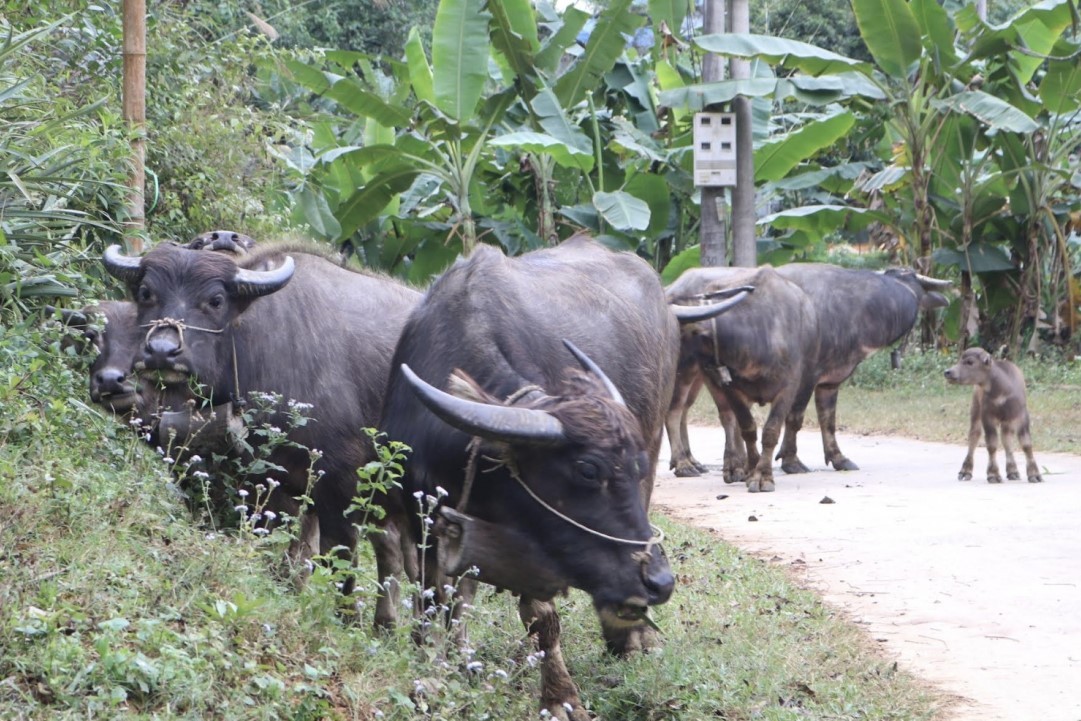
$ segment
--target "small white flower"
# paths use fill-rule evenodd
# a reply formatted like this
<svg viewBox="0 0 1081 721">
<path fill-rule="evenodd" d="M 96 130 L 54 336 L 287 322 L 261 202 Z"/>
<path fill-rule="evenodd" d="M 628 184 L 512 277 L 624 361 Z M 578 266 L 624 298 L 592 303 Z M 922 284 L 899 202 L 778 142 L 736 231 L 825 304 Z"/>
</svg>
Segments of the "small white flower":
<svg viewBox="0 0 1081 721">
<path fill-rule="evenodd" d="M 238 491 L 238 495 L 242 498 L 246 498 L 249 494 L 247 490 L 241 489 L 239 490 Z"/>
<path fill-rule="evenodd" d="M 246 514 L 248 510 L 248 505 L 241 504 L 234 507 L 234 510 L 242 514 Z"/>
<path fill-rule="evenodd" d="M 424 495 L 423 491 L 419 491 L 414 492 L 413 495 L 415 499 L 419 501 L 423 499 Z"/>
<path fill-rule="evenodd" d="M 254 528 L 253 533 L 257 536 L 263 537 L 270 533 L 269 529 L 264 527 Z"/>
<path fill-rule="evenodd" d="M 188 461 L 189 465 L 201 463 L 203 459 L 198 454 L 192 456 Z"/>
<path fill-rule="evenodd" d="M 425 588 L 422 592 L 422 597 L 429 600 L 434 599 L 435 593 L 435 588 Z"/>
<path fill-rule="evenodd" d="M 498 669 L 494 671 L 494 675 L 499 678 L 505 680 L 509 677 L 506 671 L 502 669 Z"/>
<path fill-rule="evenodd" d="M 277 514 L 270 510 L 266 510 L 263 515 L 267 520 L 272 521 L 277 518 Z"/>
<path fill-rule="evenodd" d="M 478 672 L 483 669 L 483 663 L 478 661 L 472 661 L 466 664 L 466 670 L 470 672 Z"/>
<path fill-rule="evenodd" d="M 174 463 L 174 459 L 168 456 L 164 456 L 163 461 L 167 464 L 172 464 Z"/>
</svg>

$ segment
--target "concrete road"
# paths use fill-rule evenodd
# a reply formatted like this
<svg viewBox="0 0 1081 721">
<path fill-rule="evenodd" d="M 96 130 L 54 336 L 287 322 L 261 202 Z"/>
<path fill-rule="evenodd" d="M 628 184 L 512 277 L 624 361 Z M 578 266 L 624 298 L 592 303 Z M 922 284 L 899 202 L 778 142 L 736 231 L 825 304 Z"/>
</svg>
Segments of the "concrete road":
<svg viewBox="0 0 1081 721">
<path fill-rule="evenodd" d="M 800 433 L 801 458 L 814 472 L 788 476 L 775 467 L 776 493 L 750 494 L 743 485 L 724 485 L 719 469 L 723 452 L 723 430 L 696 426 L 689 433 L 694 457 L 717 470 L 700 478 L 676 478 L 667 471 L 667 445 L 663 449 L 654 500 L 656 510 L 671 518 L 716 531 L 723 539 L 751 553 L 792 569 L 799 580 L 862 626 L 898 664 L 957 698 L 945 721 L 1081 721 L 1081 456 L 1035 452 L 1045 483 L 1011 481 L 993 485 L 985 482 L 986 453 L 977 451 L 975 480 L 966 483 L 955 480 L 965 453 L 964 447 L 881 436 L 839 435 L 840 447 L 862 470 L 840 473 L 822 463 L 820 436 L 811 430 Z"/>
</svg>

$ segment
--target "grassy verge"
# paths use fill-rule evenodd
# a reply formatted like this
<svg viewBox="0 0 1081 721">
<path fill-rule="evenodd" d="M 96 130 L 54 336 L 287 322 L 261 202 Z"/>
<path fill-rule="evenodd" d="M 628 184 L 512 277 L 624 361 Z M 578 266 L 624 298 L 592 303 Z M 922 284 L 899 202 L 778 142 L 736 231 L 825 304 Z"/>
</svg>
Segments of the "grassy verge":
<svg viewBox="0 0 1081 721">
<path fill-rule="evenodd" d="M 0 346 L 0 506 L 0 719 L 152 718 L 279 719 L 536 719 L 539 676 L 512 597 L 485 589 L 468 615 L 471 649 L 458 649 L 437 632 L 427 647 L 413 645 L 408 622 L 392 634 L 371 632 L 374 562 L 361 558 L 361 618 L 351 624 L 339 613 L 334 578 L 318 571 L 300 591 L 278 560 L 289 537 L 280 530 L 262 538 L 235 528 L 214 527 L 189 512 L 159 455 L 136 440 L 128 430 L 82 403 L 82 372 L 41 348 L 42 339 L 8 335 Z M 771 567 L 701 532 L 658 519 L 668 533 L 667 549 L 680 584 L 672 601 L 654 614 L 666 634 L 660 652 L 624 661 L 605 654 L 590 601 L 578 591 L 560 601 L 567 658 L 589 708 L 604 719 L 892 719 L 908 721 L 934 718 L 941 700 L 879 657 L 861 633 Z"/>
<path fill-rule="evenodd" d="M 972 388 L 946 384 L 943 371 L 956 361 L 953 355 L 912 352 L 904 358 L 900 370 L 890 369 L 889 353 L 881 352 L 866 360 L 840 390 L 837 417 L 839 430 L 858 433 L 898 435 L 921 440 L 966 444 Z M 1026 377 L 1029 410 L 1035 451 L 1081 453 L 1081 361 L 1026 358 L 1019 364 Z M 717 424 L 715 408 L 707 394 L 701 394 L 689 417 L 696 424 Z M 804 429 L 818 428 L 812 401 L 805 419 Z M 763 409 L 755 409 L 760 422 L 764 419 Z"/>
</svg>

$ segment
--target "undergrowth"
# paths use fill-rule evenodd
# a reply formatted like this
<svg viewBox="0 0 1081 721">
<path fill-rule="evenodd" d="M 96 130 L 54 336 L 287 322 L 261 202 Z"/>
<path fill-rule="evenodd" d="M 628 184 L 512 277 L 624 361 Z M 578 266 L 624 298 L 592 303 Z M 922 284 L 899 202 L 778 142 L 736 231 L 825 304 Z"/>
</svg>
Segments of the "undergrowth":
<svg viewBox="0 0 1081 721">
<path fill-rule="evenodd" d="M 341 612 L 340 569 L 317 564 L 303 585 L 281 565 L 290 537 L 289 527 L 258 535 L 249 524 L 215 525 L 190 510 L 164 458 L 126 427 L 84 403 L 85 366 L 57 351 L 56 339 L 37 328 L 0 329 L 0 579 L 0 719 L 171 718 L 262 719 L 538 719 L 538 658 L 517 619 L 516 598 L 484 586 L 466 615 L 469 643 L 458 645 L 449 633 L 430 634 L 428 644 L 414 644 L 414 593 L 403 592 L 399 628 L 385 633 L 371 630 L 377 584 L 371 551 L 362 546 L 357 566 L 356 616 Z M 890 719 L 909 721 L 934 718 L 940 700 L 870 648 L 864 636 L 770 565 L 747 557 L 706 533 L 656 519 L 668 536 L 666 548 L 679 584 L 671 602 L 652 612 L 665 634 L 661 650 L 624 661 L 605 653 L 591 601 L 578 591 L 560 600 L 566 658 L 587 706 L 601 718 L 623 721 L 670 719 Z"/>
</svg>

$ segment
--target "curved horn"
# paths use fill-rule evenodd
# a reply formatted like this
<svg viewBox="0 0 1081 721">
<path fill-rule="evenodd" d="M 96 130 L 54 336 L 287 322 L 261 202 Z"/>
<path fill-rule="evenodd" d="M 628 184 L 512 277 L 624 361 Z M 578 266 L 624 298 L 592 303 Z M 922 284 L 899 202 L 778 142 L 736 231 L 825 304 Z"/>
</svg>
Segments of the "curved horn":
<svg viewBox="0 0 1081 721">
<path fill-rule="evenodd" d="M 141 262 L 139 258 L 123 255 L 120 251 L 120 246 L 115 244 L 107 247 L 103 256 L 103 263 L 107 271 L 116 278 L 128 284 L 135 284 L 142 278 Z"/>
<path fill-rule="evenodd" d="M 285 286 L 293 276 L 295 269 L 295 262 L 291 256 L 287 256 L 278 268 L 267 271 L 257 271 L 240 268 L 233 277 L 233 291 L 236 296 L 245 297 L 256 297 L 266 295 L 274 292 Z"/>
<path fill-rule="evenodd" d="M 434 387 L 419 377 L 408 365 L 403 363 L 400 367 L 405 378 L 425 406 L 448 424 L 471 435 L 480 436 L 491 440 L 537 444 L 557 444 L 564 440 L 563 427 L 559 420 L 545 411 L 484 403 L 459 398 Z"/>
<path fill-rule="evenodd" d="M 625 401 L 616 386 L 592 359 L 582 351 L 575 346 L 571 341 L 564 339 L 563 343 L 579 362 L 583 368 L 598 377 L 603 383 L 614 401 L 621 405 L 626 405 Z"/>
<path fill-rule="evenodd" d="M 916 278 L 925 289 L 943 289 L 952 287 L 952 281 L 927 277 L 916 273 Z"/>
<path fill-rule="evenodd" d="M 727 311 L 745 300 L 753 290 L 753 286 L 746 286 L 741 288 L 735 296 L 722 302 L 708 305 L 702 305 L 690 306 L 670 304 L 670 308 L 681 324 L 692 323 L 710 319 Z"/>
<path fill-rule="evenodd" d="M 86 313 L 76 310 L 60 309 L 63 325 L 75 328 L 85 328 L 89 323 L 89 319 Z"/>
</svg>

